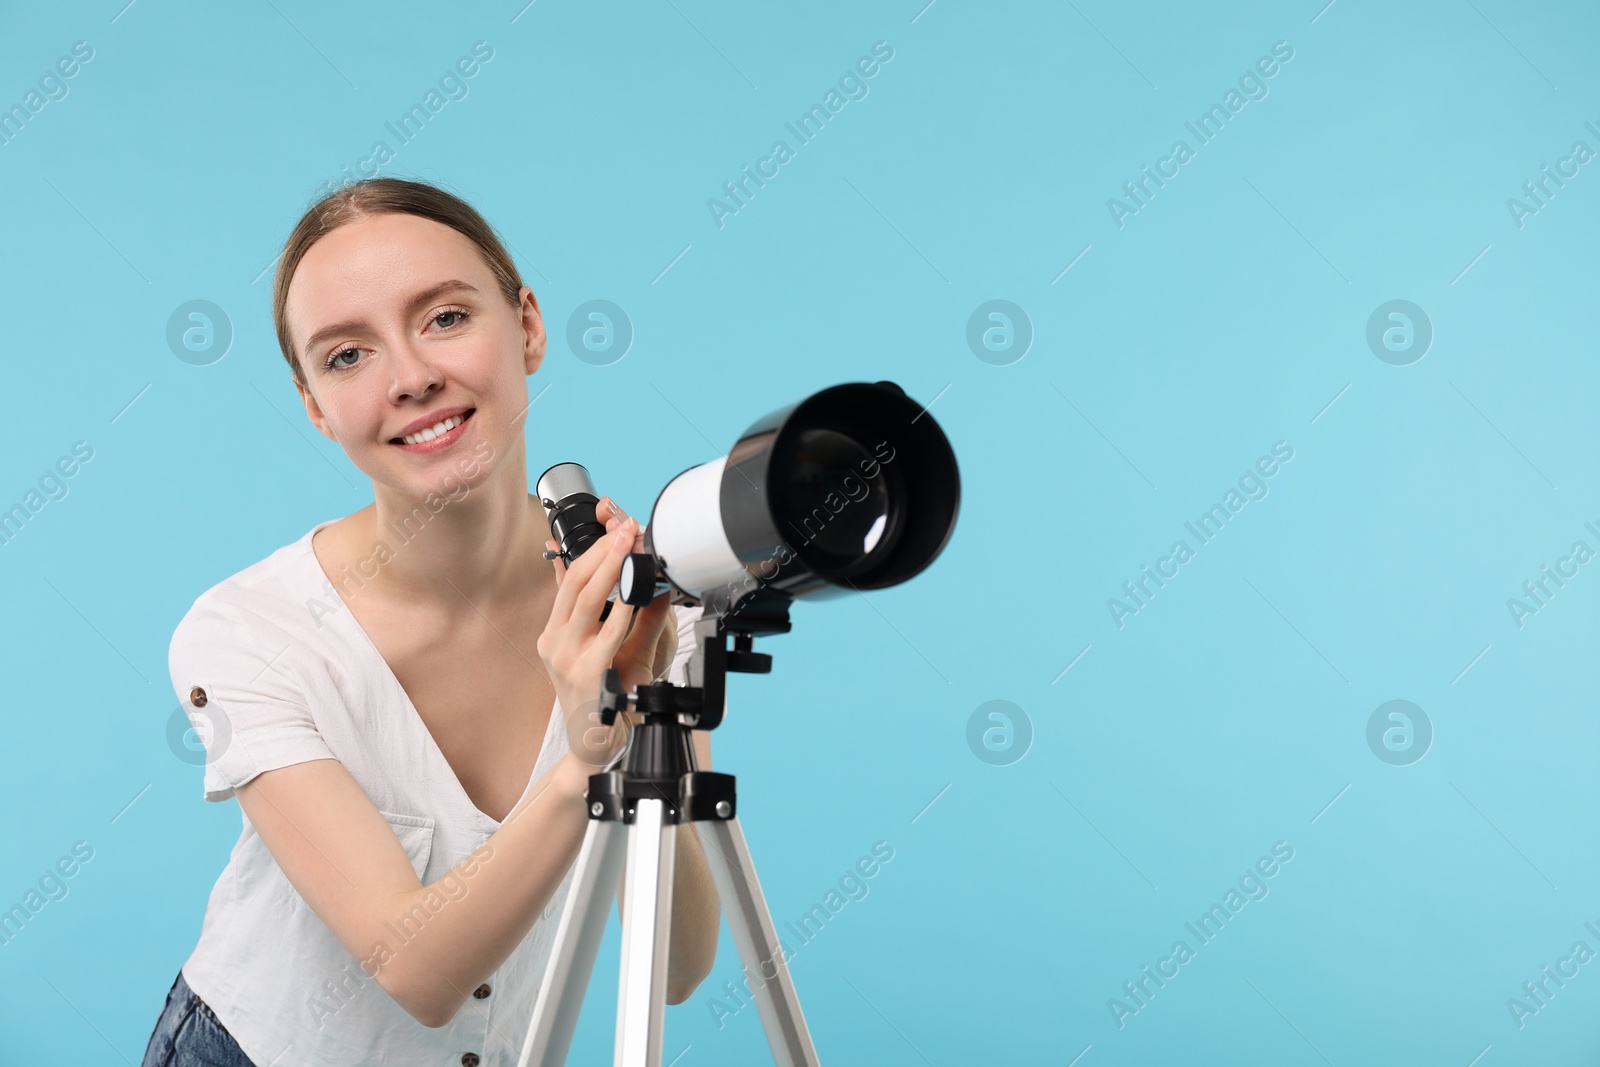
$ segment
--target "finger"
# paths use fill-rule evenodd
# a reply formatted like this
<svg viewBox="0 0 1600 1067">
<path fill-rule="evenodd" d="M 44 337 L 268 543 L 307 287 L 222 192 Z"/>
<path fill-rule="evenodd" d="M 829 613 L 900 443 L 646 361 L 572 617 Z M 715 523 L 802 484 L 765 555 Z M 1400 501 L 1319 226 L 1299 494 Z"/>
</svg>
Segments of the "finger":
<svg viewBox="0 0 1600 1067">
<path fill-rule="evenodd" d="M 663 593 L 660 599 L 664 602 L 662 613 L 662 634 L 656 662 L 658 672 L 663 674 L 676 658 L 685 641 L 681 636 L 679 630 L 679 617 L 672 602 L 672 593 Z M 694 640 L 692 633 L 687 640 L 691 645 Z"/>
<path fill-rule="evenodd" d="M 628 661 L 649 664 L 652 679 L 659 671 L 658 666 L 664 639 L 675 636 L 675 631 L 669 631 L 665 621 L 671 616 L 670 592 L 657 597 L 650 604 L 636 612 L 632 627 L 621 647 L 621 653 Z"/>
<path fill-rule="evenodd" d="M 603 519 L 607 533 L 612 534 L 629 516 L 608 496 L 604 496 L 596 503 L 596 516 Z M 643 551 L 645 543 L 644 537 L 647 526 L 640 526 L 638 535 L 635 540 L 633 551 Z"/>
<path fill-rule="evenodd" d="M 659 636 L 661 629 L 661 617 L 654 602 L 642 608 L 635 610 L 621 647 L 630 653 L 629 658 L 638 658 L 643 660 L 648 657 L 635 657 L 632 653 L 654 649 L 659 641 Z"/>
<path fill-rule="evenodd" d="M 593 544 L 566 569 L 566 580 L 559 589 L 552 605 L 552 618 L 559 624 L 565 623 L 577 609 L 578 599 L 591 583 L 591 577 L 604 566 L 610 565 L 613 570 L 612 576 L 591 599 L 592 603 L 588 610 L 593 618 L 598 618 L 599 604 L 614 585 L 622 556 L 626 554 L 623 548 L 615 545 L 613 535 Z"/>
<path fill-rule="evenodd" d="M 631 519 L 614 536 L 594 546 L 580 558 L 568 573 L 577 579 L 580 568 L 594 556 L 594 566 L 579 580 L 581 584 L 571 602 L 571 610 L 567 618 L 583 619 L 587 626 L 598 619 L 601 607 L 616 584 L 631 541 Z M 624 539 L 621 545 L 616 544 L 618 536 Z M 558 591 L 558 600 L 566 589 Z M 623 606 L 619 599 L 617 607 Z"/>
<path fill-rule="evenodd" d="M 627 513 L 608 495 L 601 498 L 596 505 L 596 514 L 604 523 L 610 532 L 628 518 Z"/>
<path fill-rule="evenodd" d="M 597 517 L 603 517 L 606 530 L 608 534 L 614 533 L 629 517 L 628 513 L 607 496 L 597 506 Z M 640 538 L 635 541 L 635 551 L 642 547 L 642 540 L 643 528 L 640 527 Z"/>
<path fill-rule="evenodd" d="M 672 618 L 671 590 L 658 595 L 642 610 L 640 614 L 645 624 L 652 626 L 658 623 L 664 623 L 667 618 Z"/>
<path fill-rule="evenodd" d="M 595 651 L 604 664 L 610 666 L 618 650 L 623 645 L 638 609 L 618 599 L 613 605 L 595 640 Z M 594 612 L 598 614 L 598 604 Z"/>
</svg>

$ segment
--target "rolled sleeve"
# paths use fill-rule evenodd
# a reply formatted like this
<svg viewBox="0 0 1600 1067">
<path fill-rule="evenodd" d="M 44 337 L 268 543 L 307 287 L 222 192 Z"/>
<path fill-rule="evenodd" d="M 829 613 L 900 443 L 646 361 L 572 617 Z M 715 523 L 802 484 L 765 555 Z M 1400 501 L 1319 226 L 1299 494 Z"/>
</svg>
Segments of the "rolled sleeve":
<svg viewBox="0 0 1600 1067">
<path fill-rule="evenodd" d="M 174 690 L 206 752 L 202 793 L 207 801 L 223 801 L 233 796 L 235 789 L 265 771 L 315 759 L 334 758 L 315 721 L 294 665 L 301 651 L 288 634 L 262 620 L 225 610 L 203 600 L 197 602 L 175 628 L 169 651 L 169 669 Z"/>
</svg>

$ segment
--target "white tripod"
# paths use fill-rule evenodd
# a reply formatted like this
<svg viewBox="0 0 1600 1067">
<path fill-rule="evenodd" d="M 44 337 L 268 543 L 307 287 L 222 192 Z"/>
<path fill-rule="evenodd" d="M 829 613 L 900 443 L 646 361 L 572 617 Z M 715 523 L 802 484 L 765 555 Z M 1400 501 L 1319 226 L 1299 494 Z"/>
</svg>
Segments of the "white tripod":
<svg viewBox="0 0 1600 1067">
<path fill-rule="evenodd" d="M 620 768 L 591 776 L 587 793 L 590 817 L 518 1067 L 559 1067 L 564 1064 L 607 920 L 613 890 L 626 870 L 614 1067 L 661 1067 L 667 956 L 677 824 L 690 821 L 696 828 L 741 960 L 756 986 L 753 993 L 776 1067 L 818 1067 L 819 1061 L 737 817 L 734 776 L 697 769 L 690 731 L 715 728 L 723 717 L 726 671 L 766 673 L 772 657 L 751 651 L 752 634 L 788 631 L 787 599 L 782 604 L 740 606 L 735 650 L 725 649 L 725 617 L 708 606 L 695 628 L 696 650 L 689 663 L 689 686 L 657 681 L 623 694 L 616 670 L 608 670 L 602 685 L 601 716 L 607 725 L 629 707 L 642 714 Z"/>
</svg>

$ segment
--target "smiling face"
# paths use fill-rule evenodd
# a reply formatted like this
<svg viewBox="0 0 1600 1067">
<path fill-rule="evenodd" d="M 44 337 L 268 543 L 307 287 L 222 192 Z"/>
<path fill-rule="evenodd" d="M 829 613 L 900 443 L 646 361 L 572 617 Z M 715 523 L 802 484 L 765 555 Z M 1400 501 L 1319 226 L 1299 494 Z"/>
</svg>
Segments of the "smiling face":
<svg viewBox="0 0 1600 1067">
<path fill-rule="evenodd" d="M 310 419 L 324 435 L 339 443 L 354 464 L 376 482 L 412 497 L 459 491 L 464 460 L 520 453 L 522 419 L 528 404 L 525 377 L 539 369 L 547 338 L 532 290 L 522 287 L 519 308 L 509 306 L 483 256 L 467 237 L 450 227 L 419 216 L 390 213 L 357 219 L 321 237 L 305 252 L 290 282 L 284 310 L 304 383 L 296 382 Z M 427 442 L 411 435 L 442 420 L 448 431 Z M 468 484 L 483 480 L 491 461 Z"/>
</svg>

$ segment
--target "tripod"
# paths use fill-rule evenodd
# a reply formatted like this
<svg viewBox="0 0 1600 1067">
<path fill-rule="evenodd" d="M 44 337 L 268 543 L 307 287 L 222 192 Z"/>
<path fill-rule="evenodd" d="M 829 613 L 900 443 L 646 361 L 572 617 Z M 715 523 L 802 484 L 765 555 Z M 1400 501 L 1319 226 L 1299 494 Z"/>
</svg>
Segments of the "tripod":
<svg viewBox="0 0 1600 1067">
<path fill-rule="evenodd" d="M 607 670 L 602 683 L 601 718 L 609 726 L 629 706 L 642 715 L 619 767 L 589 776 L 589 822 L 573 871 L 574 877 L 539 990 L 518 1067 L 555 1067 L 564 1064 L 606 923 L 612 892 L 626 870 L 614 1067 L 660 1067 L 677 824 L 691 821 L 699 835 L 719 898 L 746 973 L 762 982 L 752 993 L 777 1067 L 817 1067 L 819 1062 L 736 813 L 735 777 L 697 769 L 690 730 L 715 728 L 724 716 L 726 672 L 769 673 L 772 657 L 751 651 L 753 634 L 788 632 L 788 597 L 762 588 L 738 604 L 735 621 L 708 602 L 695 628 L 696 652 L 689 658 L 688 685 L 656 681 L 624 694 L 616 669 Z M 735 650 L 726 649 L 725 634 L 735 629 Z"/>
</svg>

